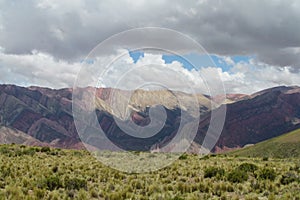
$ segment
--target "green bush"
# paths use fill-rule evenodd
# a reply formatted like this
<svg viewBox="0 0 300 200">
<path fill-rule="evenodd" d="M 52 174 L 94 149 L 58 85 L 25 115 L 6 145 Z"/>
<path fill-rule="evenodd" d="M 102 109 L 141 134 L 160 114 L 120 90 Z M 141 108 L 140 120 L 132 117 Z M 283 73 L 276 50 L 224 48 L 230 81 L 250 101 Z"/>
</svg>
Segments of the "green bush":
<svg viewBox="0 0 300 200">
<path fill-rule="evenodd" d="M 14 156 L 22 156 L 23 155 L 23 151 L 20 149 L 18 149 L 14 151 Z"/>
<path fill-rule="evenodd" d="M 300 173 L 300 163 L 297 163 L 297 165 L 296 163 L 294 167 L 291 167 L 291 170 L 293 170 L 299 173 Z"/>
<path fill-rule="evenodd" d="M 49 154 L 53 156 L 55 156 L 59 154 L 58 151 L 50 151 Z"/>
<path fill-rule="evenodd" d="M 188 155 L 184 153 L 185 154 L 180 155 L 179 160 L 186 160 L 188 157 Z"/>
<path fill-rule="evenodd" d="M 58 176 L 49 176 L 51 177 L 47 177 L 45 180 L 46 185 L 49 190 L 51 190 L 51 191 L 62 187 L 62 184 Z"/>
<path fill-rule="evenodd" d="M 198 190 L 202 193 L 208 193 L 210 188 L 209 187 L 207 184 L 201 183 L 198 185 Z"/>
<path fill-rule="evenodd" d="M 209 155 L 206 155 L 202 157 L 201 156 L 200 160 L 208 160 L 210 158 Z"/>
<path fill-rule="evenodd" d="M 67 177 L 64 182 L 65 188 L 70 190 L 74 190 L 87 189 L 87 181 L 83 179 L 75 178 L 77 177 L 73 178 L 69 178 Z"/>
<path fill-rule="evenodd" d="M 34 192 L 35 196 L 39 199 L 43 199 L 45 195 L 46 191 L 45 193 L 45 190 L 37 188 L 35 188 Z"/>
<path fill-rule="evenodd" d="M 12 171 L 10 167 L 2 166 L 1 165 L 0 171 L 1 177 L 6 178 L 4 177 L 9 177 L 12 173 Z"/>
<path fill-rule="evenodd" d="M 276 173 L 274 169 L 268 168 L 264 168 L 259 172 L 258 177 L 261 179 L 267 179 L 272 181 L 275 180 L 276 176 Z"/>
<path fill-rule="evenodd" d="M 268 157 L 264 157 L 263 156 L 262 161 L 268 161 L 270 159 Z"/>
<path fill-rule="evenodd" d="M 280 183 L 284 185 L 286 185 L 296 181 L 300 182 L 300 180 L 299 176 L 298 176 L 294 173 L 288 172 L 282 176 L 280 180 Z"/>
<path fill-rule="evenodd" d="M 225 172 L 225 170 L 221 168 L 213 167 L 209 167 L 205 169 L 204 172 L 204 178 L 220 177 L 224 176 Z"/>
<path fill-rule="evenodd" d="M 58 166 L 57 165 L 52 168 L 52 172 L 55 173 L 58 171 Z"/>
<path fill-rule="evenodd" d="M 175 196 L 172 200 L 183 200 L 185 199 L 179 196 Z"/>
<path fill-rule="evenodd" d="M 50 152 L 51 151 L 50 147 L 44 146 L 46 147 L 42 147 L 40 151 L 46 153 L 46 152 Z"/>
<path fill-rule="evenodd" d="M 33 156 L 36 152 L 37 151 L 33 148 L 26 148 L 28 149 L 24 149 L 22 152 L 23 155 L 29 155 Z"/>
<path fill-rule="evenodd" d="M 248 176 L 247 172 L 237 169 L 236 169 L 232 171 L 227 175 L 227 180 L 233 183 L 241 183 L 248 180 Z"/>
<path fill-rule="evenodd" d="M 11 152 L 9 148 L 6 146 L 1 146 L 0 149 L 0 154 L 5 154 L 6 155 L 10 153 Z"/>
<path fill-rule="evenodd" d="M 241 163 L 243 164 L 239 165 L 238 169 L 242 171 L 249 172 L 255 172 L 258 168 L 255 164 L 249 163 Z"/>
</svg>

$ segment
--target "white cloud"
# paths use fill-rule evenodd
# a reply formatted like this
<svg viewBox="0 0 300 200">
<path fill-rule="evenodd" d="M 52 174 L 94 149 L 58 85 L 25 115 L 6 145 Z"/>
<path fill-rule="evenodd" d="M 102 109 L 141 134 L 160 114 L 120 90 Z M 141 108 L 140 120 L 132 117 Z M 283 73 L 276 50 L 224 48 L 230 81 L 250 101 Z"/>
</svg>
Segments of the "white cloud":
<svg viewBox="0 0 300 200">
<path fill-rule="evenodd" d="M 121 59 L 118 59 L 110 65 L 106 67 L 106 62 L 99 57 L 92 67 L 89 63 L 87 73 L 83 72 L 84 76 L 93 77 L 88 79 L 90 82 L 88 83 L 80 77 L 81 82 L 90 85 L 94 85 L 97 78 L 101 81 L 100 85 L 104 85 L 107 87 L 119 88 L 127 90 L 132 90 L 140 88 L 145 89 L 153 88 L 158 89 L 167 89 L 191 92 L 195 89 L 198 91 L 207 92 L 203 81 L 199 72 L 194 70 L 190 71 L 184 68 L 181 63 L 175 61 L 169 64 L 166 64 L 161 55 L 146 53 L 135 64 L 127 51 L 125 54 L 123 50 L 123 55 Z"/>
<path fill-rule="evenodd" d="M 273 87 L 280 85 L 300 85 L 300 76 L 299 72 L 294 72 L 291 67 L 282 67 L 272 66 L 259 62 L 257 62 L 252 59 L 248 62 L 243 61 L 236 63 L 231 59 L 226 61 L 232 65 L 231 71 L 224 71 L 220 68 L 212 67 L 201 68 L 198 72 L 194 69 L 188 70 L 182 66 L 182 64 L 176 61 L 169 64 L 165 63 L 161 55 L 156 55 L 145 53 L 144 57 L 140 58 L 135 64 L 126 51 L 123 55 L 123 58 L 118 60 L 108 67 L 108 70 L 103 73 L 101 77 L 101 84 L 110 87 L 115 87 L 123 89 L 136 89 L 142 87 L 146 84 L 152 84 L 157 83 L 161 86 L 173 90 L 179 90 L 187 92 L 193 92 L 192 89 L 197 92 L 209 94 L 215 92 L 211 90 L 221 92 L 220 85 L 217 84 L 221 78 L 227 93 L 245 93 L 250 94 L 266 88 Z M 212 83 L 208 89 L 205 84 L 207 82 L 216 83 L 217 87 L 215 89 Z M 99 69 L 98 65 L 95 65 L 96 69 Z"/>
<path fill-rule="evenodd" d="M 169 64 L 165 63 L 161 55 L 147 53 L 135 63 L 126 50 L 120 50 L 118 55 L 112 55 L 104 57 L 100 57 L 92 64 L 83 65 L 80 61 L 71 63 L 63 60 L 56 59 L 49 54 L 37 51 L 33 51 L 29 54 L 15 55 L 17 54 L 6 54 L 0 51 L 0 79 L 2 83 L 11 83 L 25 86 L 36 85 L 55 88 L 72 87 L 77 77 L 83 86 L 90 85 L 104 87 L 115 87 L 123 89 L 152 88 L 158 89 L 167 88 L 167 89 L 191 92 L 195 91 L 208 94 L 220 88 L 206 88 L 205 81 L 217 82 L 220 77 L 224 84 L 227 93 L 245 93 L 249 94 L 263 89 L 280 85 L 300 85 L 300 76 L 299 72 L 295 72 L 292 67 L 279 67 L 271 66 L 261 62 L 257 62 L 253 59 L 248 62 L 242 62 L 234 63 L 231 58 L 233 68 L 228 71 L 224 71 L 220 68 L 212 67 L 201 68 L 198 72 L 195 69 L 189 70 L 183 67 L 181 63 L 175 61 Z M 106 65 L 119 55 L 123 56 L 110 65 Z M 76 77 L 78 72 L 82 68 L 82 76 Z"/>
<path fill-rule="evenodd" d="M 233 60 L 232 60 L 230 56 L 222 56 L 221 58 L 224 60 L 227 65 L 234 65 L 235 64 Z"/>
<path fill-rule="evenodd" d="M 264 63 L 253 61 L 255 60 L 250 60 L 250 62 L 241 62 L 235 63 L 229 72 L 221 72 L 225 87 L 228 93 L 245 93 L 250 94 L 267 88 L 274 87 L 282 85 L 290 86 L 295 85 L 300 85 L 300 73 L 294 71 L 292 67 L 284 67 L 272 66 Z"/>
<path fill-rule="evenodd" d="M 56 59 L 52 56 L 48 54 L 36 51 L 34 51 L 30 54 L 24 54 L 20 55 L 12 54 L 6 54 L 0 51 L 0 79 L 2 83 L 9 83 L 21 85 L 26 86 L 35 85 L 58 88 L 65 87 L 71 87 L 75 79 L 77 73 L 80 67 L 80 63 L 69 63 L 65 61 Z"/>
</svg>

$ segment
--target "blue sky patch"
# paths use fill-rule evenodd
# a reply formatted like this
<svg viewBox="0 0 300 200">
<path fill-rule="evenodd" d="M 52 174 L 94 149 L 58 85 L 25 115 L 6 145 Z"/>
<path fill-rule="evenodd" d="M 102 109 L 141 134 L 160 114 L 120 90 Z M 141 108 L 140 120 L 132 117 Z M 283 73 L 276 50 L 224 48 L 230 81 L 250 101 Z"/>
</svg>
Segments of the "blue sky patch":
<svg viewBox="0 0 300 200">
<path fill-rule="evenodd" d="M 203 67 L 205 67 L 214 66 L 214 65 L 211 58 L 209 56 L 205 55 L 201 55 L 193 53 L 185 55 L 182 56 L 176 55 L 163 55 L 162 57 L 166 64 L 167 63 L 172 63 L 173 61 L 177 61 L 183 64 L 184 67 L 189 70 L 195 69 L 199 69 Z"/>
<path fill-rule="evenodd" d="M 95 60 L 93 59 L 85 59 L 81 61 L 81 63 L 88 64 L 94 64 Z"/>
<path fill-rule="evenodd" d="M 129 54 L 132 59 L 133 59 L 134 63 L 135 63 L 142 57 L 144 57 L 144 52 L 138 51 L 129 51 Z"/>
<path fill-rule="evenodd" d="M 249 56 L 239 55 L 235 55 L 237 56 L 232 56 L 231 59 L 236 63 L 241 62 L 245 62 L 249 63 L 250 59 L 254 58 L 252 57 L 254 56 Z"/>
<path fill-rule="evenodd" d="M 169 54 L 162 55 L 162 59 L 164 60 L 166 64 L 169 64 L 175 61 L 180 62 L 184 67 L 185 68 L 189 70 L 195 69 L 199 69 L 205 67 L 213 67 L 215 66 L 219 68 L 222 68 L 223 71 L 229 71 L 233 66 L 230 64 L 226 63 L 222 56 L 214 55 L 206 56 L 208 55 L 202 55 L 194 53 L 190 53 L 182 56 L 177 55 Z M 235 62 L 233 63 L 245 62 L 249 62 L 250 59 L 254 57 L 250 56 L 247 56 L 237 55 L 235 56 L 230 56 L 230 58 Z M 133 59 L 135 64 L 141 57 L 144 57 L 144 52 L 138 51 L 129 51 L 129 56 Z M 194 64 L 195 66 L 192 65 Z"/>
</svg>

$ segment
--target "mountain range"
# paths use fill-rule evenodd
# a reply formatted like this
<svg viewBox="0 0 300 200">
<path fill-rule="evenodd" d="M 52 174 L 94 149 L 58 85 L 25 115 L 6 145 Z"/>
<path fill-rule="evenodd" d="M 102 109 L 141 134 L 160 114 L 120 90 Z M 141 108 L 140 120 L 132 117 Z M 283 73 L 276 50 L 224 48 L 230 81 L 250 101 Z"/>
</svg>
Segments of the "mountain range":
<svg viewBox="0 0 300 200">
<path fill-rule="evenodd" d="M 291 87 L 281 86 L 280 87 L 270 88 L 250 95 L 240 94 L 227 94 L 225 104 L 218 107 L 211 103 L 212 97 L 200 94 L 192 95 L 181 92 L 136 90 L 132 93 L 123 90 L 108 88 L 82 88 L 78 90 L 86 91 L 91 90 L 95 91 L 95 103 L 94 109 L 98 122 L 108 139 L 119 147 L 128 150 L 148 151 L 154 148 L 159 148 L 169 143 L 178 131 L 182 112 L 196 109 L 201 116 L 192 147 L 196 149 L 201 145 L 210 123 L 212 110 L 217 110 L 226 105 L 226 118 L 222 132 L 212 151 L 219 152 L 243 147 L 250 144 L 255 144 L 275 137 L 296 129 L 300 128 L 300 87 L 295 86 Z M 0 143 L 14 143 L 30 145 L 47 146 L 62 148 L 83 149 L 84 145 L 77 132 L 72 114 L 72 96 L 74 92 L 72 88 L 56 89 L 37 87 L 22 87 L 14 85 L 0 85 Z M 159 105 L 166 110 L 166 122 L 158 133 L 148 138 L 139 138 L 126 134 L 118 125 L 115 119 L 122 121 L 131 121 L 141 126 L 145 126 L 151 122 L 149 111 Z M 106 150 L 106 145 L 96 140 L 85 145 L 101 147 Z M 110 106 L 112 93 L 121 103 L 114 107 Z M 87 105 L 79 104 L 80 109 L 87 109 Z M 191 102 L 196 96 L 197 105 Z M 178 98 L 184 101 L 184 105 L 178 102 Z M 194 118 L 193 113 L 189 112 L 190 119 Z M 130 93 L 130 101 L 126 100 Z"/>
</svg>

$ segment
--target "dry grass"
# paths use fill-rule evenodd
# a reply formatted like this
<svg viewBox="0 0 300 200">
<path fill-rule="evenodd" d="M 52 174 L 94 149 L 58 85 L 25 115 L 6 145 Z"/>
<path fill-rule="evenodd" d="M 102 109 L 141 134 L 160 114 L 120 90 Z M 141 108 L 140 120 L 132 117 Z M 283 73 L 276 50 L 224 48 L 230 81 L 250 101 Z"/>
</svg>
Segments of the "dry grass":
<svg viewBox="0 0 300 200">
<path fill-rule="evenodd" d="M 2 145 L 0 149 L 0 199 L 300 199 L 299 178 L 300 174 L 300 159 L 271 159 L 264 161 L 260 158 L 247 158 L 222 155 L 201 157 L 194 155 L 188 155 L 186 159 L 177 160 L 171 165 L 158 171 L 138 174 L 125 173 L 106 167 L 85 151 L 50 149 L 50 151 L 43 150 L 39 147 L 29 147 L 13 145 Z M 247 174 L 247 178 L 240 182 L 231 181 L 229 173 L 237 171 Z M 219 171 L 204 179 L 205 171 L 216 166 Z M 146 157 L 152 154 L 142 153 Z M 273 181 L 273 175 L 271 171 L 276 173 Z M 248 166 L 242 163 L 250 163 Z M 121 161 L 126 162 L 126 158 Z M 121 153 L 118 158 L 122 157 Z"/>
</svg>

